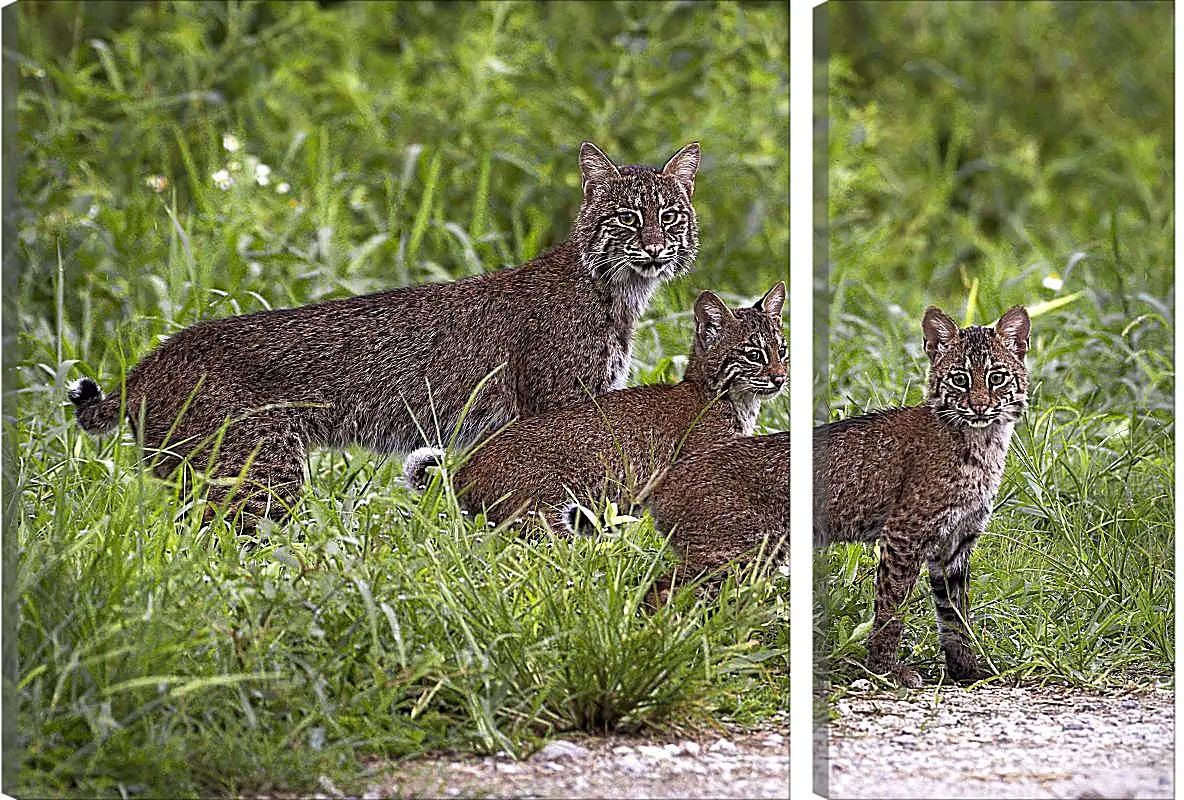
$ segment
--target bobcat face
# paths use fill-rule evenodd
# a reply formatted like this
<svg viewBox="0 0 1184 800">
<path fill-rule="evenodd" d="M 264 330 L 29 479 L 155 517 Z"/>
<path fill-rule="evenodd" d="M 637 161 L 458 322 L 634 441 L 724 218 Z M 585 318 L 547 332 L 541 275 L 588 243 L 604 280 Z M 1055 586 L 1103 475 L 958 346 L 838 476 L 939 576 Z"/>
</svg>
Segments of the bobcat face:
<svg viewBox="0 0 1184 800">
<path fill-rule="evenodd" d="M 928 403 L 943 421 L 952 425 L 984 428 L 999 422 L 1015 423 L 1026 405 L 1027 374 L 1024 361 L 1028 347 L 1030 320 L 1024 307 L 1016 306 L 1005 313 L 994 327 L 975 326 L 960 330 L 952 319 L 935 307 L 928 308 L 923 321 L 926 352 L 931 360 Z"/>
<path fill-rule="evenodd" d="M 787 348 L 781 329 L 781 312 L 785 296 L 785 285 L 780 282 L 752 306 L 731 310 L 711 292 L 702 292 L 695 306 L 696 330 L 695 346 L 687 372 L 694 367 L 700 370 L 709 388 L 718 394 L 728 394 L 732 396 L 755 396 L 765 400 L 779 393 L 785 385 L 787 374 Z"/>
<path fill-rule="evenodd" d="M 697 142 L 687 145 L 672 157 L 662 170 L 641 166 L 616 166 L 589 141 L 580 148 L 584 199 L 571 236 L 581 252 L 585 266 L 596 276 L 612 284 L 655 283 L 689 271 L 698 253 L 697 220 L 690 200 L 700 152 Z"/>
</svg>

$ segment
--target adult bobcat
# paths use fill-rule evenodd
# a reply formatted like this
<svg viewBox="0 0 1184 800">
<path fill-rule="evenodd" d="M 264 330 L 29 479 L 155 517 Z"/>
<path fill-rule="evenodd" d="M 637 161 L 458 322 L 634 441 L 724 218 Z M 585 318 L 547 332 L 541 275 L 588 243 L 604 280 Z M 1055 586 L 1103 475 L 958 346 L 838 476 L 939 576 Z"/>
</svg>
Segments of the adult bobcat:
<svg viewBox="0 0 1184 800">
<path fill-rule="evenodd" d="M 519 421 L 479 446 L 451 477 L 463 507 L 474 511 L 484 508 L 489 519 L 506 519 L 530 508 L 544 515 L 552 528 L 564 525 L 571 503 L 605 499 L 630 504 L 636 491 L 678 454 L 717 444 L 735 435 L 752 433 L 760 403 L 780 392 L 786 378 L 785 343 L 780 330 L 785 288 L 780 282 L 753 305 L 731 310 L 711 292 L 702 292 L 694 307 L 696 333 L 683 380 L 675 385 L 657 384 L 618 390 L 578 405 Z M 426 468 L 442 463 L 444 452 L 426 447 L 407 457 L 407 482 L 416 487 L 426 484 Z"/>
<path fill-rule="evenodd" d="M 642 166 L 617 166 L 587 141 L 580 148 L 583 201 L 567 242 L 525 264 L 449 283 L 410 287 L 290 309 L 269 311 L 196 324 L 169 338 L 128 373 L 123 393 L 105 394 L 87 377 L 69 390 L 80 426 L 94 434 L 116 427 L 122 412 L 154 460 L 157 473 L 165 477 L 184 462 L 225 480 L 211 483 L 209 499 L 242 508 L 249 516 L 283 519 L 303 488 L 307 447 L 360 445 L 384 452 L 405 452 L 459 426 L 456 442 L 464 446 L 514 419 L 573 404 L 624 385 L 636 323 L 659 283 L 689 271 L 698 253 L 697 221 L 690 199 L 701 154 L 697 142 L 683 147 L 659 170 Z M 462 409 L 481 379 L 493 373 L 462 420 Z"/>
<path fill-rule="evenodd" d="M 989 518 L 1001 478 L 1013 427 L 1026 405 L 1027 375 L 1024 359 L 1028 349 L 1030 322 L 1026 310 L 1019 305 L 1005 312 L 994 327 L 976 326 L 960 330 L 949 316 L 932 306 L 923 315 L 924 348 L 930 360 L 927 400 L 923 405 L 878 412 L 814 428 L 814 532 L 817 545 L 835 541 L 880 541 L 881 555 L 876 577 L 874 622 L 868 642 L 868 665 L 874 672 L 887 672 L 905 686 L 920 686 L 920 675 L 897 660 L 903 624 L 896 612 L 915 584 L 922 559 L 927 560 L 939 635 L 949 676 L 964 682 L 982 677 L 967 637 L 969 557 Z"/>
</svg>

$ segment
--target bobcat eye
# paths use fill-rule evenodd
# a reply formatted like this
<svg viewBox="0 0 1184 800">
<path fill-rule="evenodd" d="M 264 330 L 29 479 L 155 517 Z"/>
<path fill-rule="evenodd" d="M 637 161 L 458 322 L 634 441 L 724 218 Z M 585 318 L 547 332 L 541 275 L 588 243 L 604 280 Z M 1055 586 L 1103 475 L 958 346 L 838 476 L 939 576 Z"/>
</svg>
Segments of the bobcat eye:
<svg viewBox="0 0 1184 800">
<path fill-rule="evenodd" d="M 969 389 L 970 385 L 970 380 L 968 374 L 961 372 L 955 372 L 950 374 L 949 381 L 952 386 L 957 389 L 964 390 Z"/>
<path fill-rule="evenodd" d="M 993 372 L 988 377 L 988 384 L 991 389 L 999 388 L 1006 384 L 1008 380 L 1008 374 L 1001 372 Z"/>
<path fill-rule="evenodd" d="M 662 212 L 660 216 L 660 222 L 664 225 L 672 225 L 679 217 L 679 211 L 672 209 L 667 209 Z"/>
<path fill-rule="evenodd" d="M 755 364 L 760 364 L 764 362 L 764 351 L 758 348 L 748 348 L 743 351 L 744 358 L 748 361 Z"/>
<path fill-rule="evenodd" d="M 787 345 L 783 342 L 781 342 L 778 347 L 779 356 L 782 360 L 786 359 L 788 354 L 788 350 Z"/>
<path fill-rule="evenodd" d="M 639 221 L 639 217 L 635 212 L 627 210 L 620 210 L 617 215 L 617 221 L 621 224 L 628 227 L 634 227 L 638 225 Z"/>
</svg>

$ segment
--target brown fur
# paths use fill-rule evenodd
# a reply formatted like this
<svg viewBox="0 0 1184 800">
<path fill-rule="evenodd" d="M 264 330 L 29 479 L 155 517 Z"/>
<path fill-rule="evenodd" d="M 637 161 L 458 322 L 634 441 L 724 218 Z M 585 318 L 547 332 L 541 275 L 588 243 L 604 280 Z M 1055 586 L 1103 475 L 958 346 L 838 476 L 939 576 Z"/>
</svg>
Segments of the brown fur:
<svg viewBox="0 0 1184 800">
<path fill-rule="evenodd" d="M 491 519 L 505 519 L 529 508 L 544 514 L 552 528 L 561 525 L 563 508 L 572 500 L 596 503 L 605 498 L 628 505 L 639 489 L 680 452 L 693 452 L 739 434 L 751 433 L 759 403 L 780 391 L 785 379 L 784 342 L 779 329 L 785 287 L 779 283 L 755 305 L 731 311 L 711 292 L 703 292 L 695 306 L 696 336 L 683 381 L 675 385 L 648 385 L 612 392 L 589 402 L 519 421 L 480 446 L 452 476 L 462 503 L 469 510 L 485 509 Z M 426 451 L 419 460 L 408 458 L 408 481 L 422 486 L 426 466 L 440 462 L 441 452 Z M 764 362 L 759 364 L 743 360 L 743 352 L 757 358 L 755 346 Z"/>
<path fill-rule="evenodd" d="M 131 370 L 122 393 L 104 394 L 87 378 L 70 390 L 80 425 L 94 434 L 117 426 L 121 408 L 163 478 L 185 462 L 222 480 L 210 489 L 211 500 L 245 506 L 250 515 L 282 519 L 303 488 L 305 453 L 309 447 L 358 445 L 400 454 L 426 442 L 445 442 L 456 429 L 455 443 L 466 446 L 511 420 L 578 402 L 622 386 L 627 375 L 634 328 L 654 289 L 663 281 L 689 270 L 697 253 L 696 220 L 690 200 L 700 153 L 696 143 L 683 148 L 661 169 L 615 165 L 590 143 L 583 143 L 580 160 L 585 198 L 568 241 L 523 265 L 449 283 L 416 286 L 312 305 L 199 323 L 172 336 Z M 462 422 L 461 411 L 481 380 L 492 374 Z M 633 208 L 634 218 L 621 220 L 620 207 Z M 246 481 L 238 489 L 225 485 L 242 474 Z"/>
<path fill-rule="evenodd" d="M 683 561 L 683 573 L 689 577 L 719 570 L 731 563 L 744 563 L 762 550 L 766 558 L 775 559 L 788 554 L 790 499 L 790 433 L 782 432 L 767 435 L 739 437 L 722 444 L 690 454 L 673 462 L 655 484 L 646 501 L 658 530 L 670 535 L 670 545 Z M 670 575 L 657 581 L 655 588 L 660 591 L 669 587 Z"/>
<path fill-rule="evenodd" d="M 1028 348 L 1029 318 L 1019 305 L 1005 313 L 996 326 L 959 329 L 947 315 L 931 306 L 923 321 L 926 351 L 931 360 L 925 405 L 877 412 L 814 429 L 814 522 L 816 542 L 878 540 L 882 550 L 876 578 L 874 623 L 868 642 L 868 666 L 875 672 L 888 672 L 904 685 L 920 686 L 920 674 L 897 661 L 902 628 L 897 610 L 914 585 L 922 562 L 927 560 L 941 643 L 950 677 L 963 682 L 982 676 L 969 645 L 969 555 L 987 523 L 1000 483 L 1012 430 L 1026 403 L 1027 373 L 1023 362 Z"/>
</svg>

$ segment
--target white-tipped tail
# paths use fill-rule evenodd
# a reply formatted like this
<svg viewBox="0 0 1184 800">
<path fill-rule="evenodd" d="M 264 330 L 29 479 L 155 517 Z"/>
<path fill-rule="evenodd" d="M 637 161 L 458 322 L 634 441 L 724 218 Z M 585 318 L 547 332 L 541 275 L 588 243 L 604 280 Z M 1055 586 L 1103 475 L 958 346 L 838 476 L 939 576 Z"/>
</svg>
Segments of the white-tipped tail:
<svg viewBox="0 0 1184 800">
<path fill-rule="evenodd" d="M 423 491 L 427 486 L 429 469 L 439 467 L 443 465 L 446 452 L 442 449 L 428 446 L 419 448 L 409 453 L 404 462 L 404 479 L 408 486 L 415 491 Z"/>
<path fill-rule="evenodd" d="M 564 529 L 570 534 L 585 535 L 594 532 L 596 525 L 594 516 L 592 512 L 577 502 L 572 501 L 563 506 L 560 512 L 560 518 Z"/>
<path fill-rule="evenodd" d="M 81 427 L 91 434 L 99 434 L 107 432 L 116 427 L 119 421 L 120 399 L 118 394 L 113 396 L 105 395 L 97 383 L 91 378 L 83 378 L 71 383 L 67 388 L 68 399 L 75 405 L 76 418 Z"/>
</svg>

